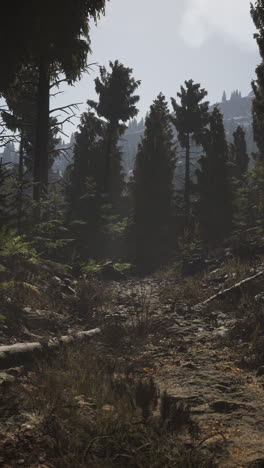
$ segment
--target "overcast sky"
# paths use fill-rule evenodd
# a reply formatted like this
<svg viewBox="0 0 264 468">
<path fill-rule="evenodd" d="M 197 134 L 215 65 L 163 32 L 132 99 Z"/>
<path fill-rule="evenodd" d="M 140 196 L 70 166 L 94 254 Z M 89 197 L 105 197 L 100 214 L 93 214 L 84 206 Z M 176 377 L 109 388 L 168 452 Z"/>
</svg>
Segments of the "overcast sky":
<svg viewBox="0 0 264 468">
<path fill-rule="evenodd" d="M 157 94 L 162 91 L 168 99 L 176 94 L 184 80 L 191 79 L 200 83 L 209 92 L 209 98 L 212 103 L 219 101 L 225 89 L 228 97 L 235 88 L 241 90 L 243 96 L 251 91 L 251 81 L 255 75 L 255 69 L 260 60 L 257 45 L 253 38 L 254 26 L 250 16 L 250 0 L 158 0 L 110 0 L 107 5 L 106 16 L 99 21 L 97 27 L 91 27 L 91 34 L 93 55 L 89 57 L 89 62 L 96 62 L 101 65 L 108 65 L 109 60 L 117 59 L 125 65 L 134 69 L 134 77 L 142 81 L 139 93 L 141 97 L 139 106 L 141 115 L 145 114 Z M 72 102 L 82 102 L 95 97 L 93 80 L 99 72 L 95 65 L 89 76 L 85 75 L 81 81 L 74 88 L 65 87 L 65 93 L 56 99 L 56 105 Z M 75 129 L 67 125 L 66 131 L 69 133 Z M 81 106 L 82 111 L 87 106 Z"/>
</svg>

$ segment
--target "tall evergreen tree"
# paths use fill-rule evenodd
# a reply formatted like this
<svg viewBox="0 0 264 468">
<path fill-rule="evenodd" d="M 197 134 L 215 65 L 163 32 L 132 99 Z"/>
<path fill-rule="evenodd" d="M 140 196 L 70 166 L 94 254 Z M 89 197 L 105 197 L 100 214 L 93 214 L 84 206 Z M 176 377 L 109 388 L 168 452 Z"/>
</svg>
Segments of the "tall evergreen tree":
<svg viewBox="0 0 264 468">
<path fill-rule="evenodd" d="M 88 21 L 91 17 L 96 20 L 104 10 L 105 0 L 62 0 L 39 2 L 29 0 L 25 2 L 16 2 L 15 15 L 14 14 L 14 5 L 5 8 L 5 14 L 2 18 L 3 24 L 0 36 L 5 44 L 4 36 L 10 38 L 10 31 L 13 31 L 8 50 L 8 54 L 4 53 L 4 57 L 12 70 L 11 76 L 16 77 L 18 65 L 33 63 L 38 71 L 36 135 L 34 162 L 34 201 L 40 201 L 41 192 L 46 193 L 48 184 L 49 125 L 50 109 L 50 83 L 62 81 L 58 74 L 64 74 L 67 82 L 71 84 L 79 78 L 86 65 L 87 55 L 90 49 L 89 25 Z M 5 76 L 0 91 L 9 87 Z M 8 60 L 7 55 L 14 53 L 15 59 Z M 16 29 L 11 21 L 15 22 Z"/>
<path fill-rule="evenodd" d="M 170 232 L 172 220 L 173 188 L 173 183 L 176 155 L 176 151 L 168 106 L 164 96 L 160 93 L 151 107 L 145 123 L 145 133 L 137 152 L 134 175 L 133 197 L 134 197 L 133 238 L 134 255 L 137 262 L 142 268 L 150 268 L 156 266 L 166 260 L 169 250 Z"/>
<path fill-rule="evenodd" d="M 134 94 L 141 82 L 135 80 L 132 76 L 133 70 L 124 66 L 116 60 L 115 62 L 110 62 L 110 72 L 107 71 L 105 67 L 100 67 L 100 77 L 95 79 L 96 92 L 100 98 L 98 104 L 90 100 L 89 104 L 95 108 L 99 116 L 107 119 L 107 132 L 105 150 L 104 188 L 105 193 L 109 194 L 109 187 L 111 167 L 111 162 L 113 154 L 116 150 L 117 143 L 120 137 L 124 132 L 126 127 L 124 125 L 128 120 L 135 117 L 138 113 L 136 105 L 139 100 L 139 96 Z"/>
<path fill-rule="evenodd" d="M 257 0 L 254 5 L 251 3 L 251 15 L 254 22 L 255 26 L 258 31 L 254 36 L 257 42 L 262 60 L 260 64 L 256 68 L 257 79 L 252 82 L 252 86 L 255 96 L 253 100 L 252 110 L 253 120 L 253 128 L 254 138 L 259 150 L 261 160 L 264 161 L 264 0 Z"/>
<path fill-rule="evenodd" d="M 208 101 L 202 102 L 207 95 L 205 90 L 200 88 L 200 84 L 195 84 L 192 79 L 188 81 L 185 81 L 185 88 L 181 85 L 181 92 L 177 93 L 177 95 L 180 99 L 180 104 L 178 104 L 174 98 L 171 98 L 174 114 L 172 121 L 178 133 L 179 142 L 184 149 L 185 147 L 185 173 L 184 196 L 185 222 L 185 228 L 190 228 L 191 197 L 191 178 L 190 174 L 191 160 L 191 143 L 201 144 L 205 128 L 208 122 L 208 111 L 209 105 Z"/>
<path fill-rule="evenodd" d="M 232 166 L 231 175 L 239 180 L 246 174 L 248 168 L 249 158 L 247 152 L 247 146 L 245 136 L 245 132 L 242 127 L 238 126 L 236 130 L 233 134 L 233 142 L 230 148 Z"/>
<path fill-rule="evenodd" d="M 232 221 L 232 203 L 229 186 L 228 173 L 228 149 L 223 122 L 223 116 L 217 107 L 215 107 L 209 118 L 209 126 L 203 143 L 205 154 L 199 161 L 200 167 L 197 171 L 199 198 L 199 220 L 203 238 L 208 242 L 222 239 L 230 232 Z"/>
<path fill-rule="evenodd" d="M 80 124 L 78 130 L 75 134 L 75 140 L 73 164 L 68 167 L 66 175 L 66 197 L 68 204 L 68 224 L 72 226 L 72 231 L 76 234 L 78 251 L 82 256 L 95 258 L 98 254 L 98 249 L 100 245 L 101 211 L 103 202 L 101 196 L 103 185 L 103 170 L 104 166 L 103 139 L 105 132 L 105 123 L 96 117 L 93 112 L 89 111 L 82 114 Z"/>
</svg>

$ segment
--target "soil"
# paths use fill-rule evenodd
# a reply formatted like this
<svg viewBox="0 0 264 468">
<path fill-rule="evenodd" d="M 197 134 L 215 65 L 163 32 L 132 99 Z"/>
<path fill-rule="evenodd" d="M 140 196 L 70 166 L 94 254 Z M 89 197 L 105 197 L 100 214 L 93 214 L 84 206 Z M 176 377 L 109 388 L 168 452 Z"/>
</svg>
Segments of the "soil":
<svg viewBox="0 0 264 468">
<path fill-rule="evenodd" d="M 189 307 L 168 299 L 164 302 L 161 298 L 162 288 L 166 286 L 160 279 L 148 278 L 142 280 L 131 280 L 114 283 L 116 303 L 115 308 L 115 320 L 123 319 L 129 323 L 130 332 L 115 346 L 107 341 L 109 352 L 125 360 L 126 365 L 137 369 L 138 374 L 153 377 L 161 391 L 165 391 L 175 400 L 185 402 L 190 409 L 192 419 L 196 422 L 199 428 L 199 436 L 195 444 L 214 454 L 217 466 L 226 468 L 251 467 L 264 467 L 264 375 L 250 364 L 251 338 L 247 335 L 240 339 L 231 339 L 237 323 L 237 309 L 229 308 L 227 312 L 211 305 L 210 314 L 206 310 L 195 311 Z M 24 370 L 18 369 L 4 371 L 0 377 L 0 390 L 2 386 L 2 400 L 1 407 L 8 402 L 8 393 L 6 389 L 16 384 Z M 28 451 L 26 430 L 20 436 L 21 454 L 19 466 L 27 466 L 24 452 Z M 2 436 L 2 449 L 5 431 L 10 432 L 11 419 L 0 414 L 0 432 Z M 148 329 L 148 333 L 140 335 L 144 323 Z M 81 329 L 87 328 L 88 323 L 83 322 L 76 328 Z M 12 429 L 15 435 L 14 418 L 12 414 Z M 50 466 L 40 462 L 38 466 Z"/>
</svg>

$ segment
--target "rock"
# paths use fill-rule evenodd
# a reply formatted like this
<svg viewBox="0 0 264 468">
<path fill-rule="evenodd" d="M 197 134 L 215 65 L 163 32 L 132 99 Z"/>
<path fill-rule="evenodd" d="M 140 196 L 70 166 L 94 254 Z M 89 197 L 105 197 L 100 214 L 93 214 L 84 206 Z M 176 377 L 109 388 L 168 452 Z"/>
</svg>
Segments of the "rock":
<svg viewBox="0 0 264 468">
<path fill-rule="evenodd" d="M 221 337 L 223 338 L 227 336 L 229 332 L 229 329 L 224 326 L 222 326 L 218 328 L 213 330 L 214 337 L 215 336 Z"/>
<path fill-rule="evenodd" d="M 15 381 L 15 377 L 14 376 L 9 374 L 6 372 L 0 372 L 0 385 L 7 383 L 11 383 Z"/>
<path fill-rule="evenodd" d="M 254 297 L 255 302 L 258 304 L 264 304 L 264 292 L 262 292 L 258 294 Z"/>
<path fill-rule="evenodd" d="M 23 373 L 24 369 L 24 367 L 22 366 L 18 367 L 14 367 L 7 370 L 6 372 L 10 375 L 14 377 L 18 377 L 19 376 Z"/>
<path fill-rule="evenodd" d="M 264 366 L 260 366 L 257 371 L 256 374 L 257 377 L 263 376 L 264 374 Z"/>
<path fill-rule="evenodd" d="M 182 364 L 181 368 L 191 369 L 192 370 L 197 369 L 197 367 L 194 363 L 190 361 L 191 362 L 189 362 Z"/>
<path fill-rule="evenodd" d="M 63 284 L 62 280 L 58 276 L 54 276 L 52 279 L 52 283 L 56 286 L 62 286 Z"/>
</svg>

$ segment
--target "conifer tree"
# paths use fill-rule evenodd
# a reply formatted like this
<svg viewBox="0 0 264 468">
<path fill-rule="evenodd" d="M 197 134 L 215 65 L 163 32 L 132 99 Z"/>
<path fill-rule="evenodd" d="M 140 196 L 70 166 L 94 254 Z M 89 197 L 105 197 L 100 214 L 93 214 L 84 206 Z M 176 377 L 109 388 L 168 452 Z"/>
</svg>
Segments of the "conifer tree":
<svg viewBox="0 0 264 468">
<path fill-rule="evenodd" d="M 253 120 L 253 128 L 254 138 L 257 145 L 260 153 L 260 157 L 263 162 L 264 158 L 264 0 L 257 0 L 254 5 L 251 3 L 251 15 L 254 22 L 255 26 L 258 31 L 254 36 L 257 42 L 262 60 L 260 64 L 256 68 L 257 79 L 252 82 L 252 86 L 255 96 L 253 100 L 252 110 Z"/>
<path fill-rule="evenodd" d="M 248 168 L 249 158 L 247 152 L 247 146 L 245 136 L 245 132 L 242 127 L 238 126 L 236 130 L 233 134 L 233 142 L 230 149 L 231 155 L 231 161 L 233 164 L 231 172 L 232 176 L 239 180 L 246 174 Z"/>
<path fill-rule="evenodd" d="M 178 104 L 174 98 L 171 98 L 172 105 L 174 110 L 174 116 L 172 117 L 172 121 L 178 133 L 178 138 L 181 145 L 185 150 L 185 173 L 184 196 L 185 224 L 185 228 L 190 228 L 191 196 L 191 178 L 190 174 L 191 160 L 191 144 L 193 143 L 200 144 L 203 139 L 204 130 L 208 122 L 208 109 L 209 105 L 208 101 L 202 102 L 207 94 L 205 90 L 200 88 L 200 84 L 195 84 L 192 79 L 188 81 L 185 81 L 185 88 L 181 85 L 181 92 L 177 93 L 177 95 L 180 99 L 180 104 Z"/>
<path fill-rule="evenodd" d="M 142 268 L 150 268 L 156 266 L 166 260 L 169 251 L 170 233 L 172 218 L 173 190 L 173 183 L 176 155 L 176 151 L 168 106 L 164 96 L 160 93 L 151 107 L 145 123 L 145 133 L 137 152 L 134 174 L 133 196 L 134 200 L 133 233 L 133 240 L 132 244 L 135 250 L 134 255 L 137 262 Z"/>
<path fill-rule="evenodd" d="M 209 242 L 223 239 L 230 231 L 232 222 L 231 196 L 230 193 L 228 175 L 228 149 L 223 122 L 223 116 L 217 107 L 215 107 L 209 118 L 209 127 L 206 133 L 203 144 L 205 155 L 199 160 L 200 168 L 197 172 L 199 198 L 199 220 L 203 239 Z"/>
<path fill-rule="evenodd" d="M 103 185 L 104 153 L 104 146 L 105 124 L 102 120 L 96 117 L 93 112 L 89 111 L 82 114 L 81 118 L 81 122 L 75 135 L 75 142 L 73 158 L 73 164 L 68 168 L 66 176 L 68 180 L 66 188 L 66 197 L 68 204 L 68 210 L 67 223 L 72 226 L 73 233 L 77 228 L 77 244 L 78 252 L 89 259 L 90 254 L 94 259 L 98 253 L 97 249 L 100 245 L 101 212 L 103 203 L 102 197 Z"/>
<path fill-rule="evenodd" d="M 17 2 L 14 16 L 14 5 L 6 6 L 2 19 L 3 25 L 0 36 L 3 40 L 2 44 L 6 47 L 6 37 L 10 37 L 10 43 L 7 48 L 8 52 L 4 54 L 4 61 L 10 65 L 11 73 L 7 75 L 15 77 L 22 64 L 34 63 L 38 72 L 37 101 L 36 137 L 34 161 L 34 201 L 39 202 L 41 195 L 47 193 L 48 179 L 49 128 L 50 106 L 50 84 L 61 83 L 61 74 L 65 75 L 65 80 L 70 84 L 79 79 L 86 66 L 87 55 L 90 51 L 89 18 L 97 19 L 100 13 L 104 12 L 105 0 L 62 0 L 39 2 L 29 0 L 25 2 Z M 6 90 L 12 82 L 4 76 L 4 80 L 0 80 L 0 91 Z M 10 54 L 11 59 L 7 59 Z"/>
<path fill-rule="evenodd" d="M 135 80 L 132 76 L 133 70 L 124 66 L 116 60 L 115 62 L 110 62 L 110 72 L 107 71 L 105 67 L 100 67 L 100 77 L 96 78 L 95 83 L 95 88 L 99 98 L 99 103 L 89 101 L 89 104 L 96 109 L 98 115 L 107 120 L 107 132 L 105 150 L 104 188 L 104 193 L 109 194 L 109 187 L 111 167 L 112 153 L 116 151 L 117 143 L 120 137 L 124 132 L 126 127 L 124 125 L 128 120 L 135 117 L 138 113 L 136 105 L 139 100 L 139 96 L 134 94 L 141 82 Z"/>
<path fill-rule="evenodd" d="M 224 90 L 222 98 L 222 101 L 223 103 L 227 101 L 226 91 Z"/>
</svg>

